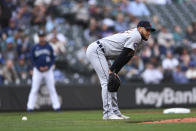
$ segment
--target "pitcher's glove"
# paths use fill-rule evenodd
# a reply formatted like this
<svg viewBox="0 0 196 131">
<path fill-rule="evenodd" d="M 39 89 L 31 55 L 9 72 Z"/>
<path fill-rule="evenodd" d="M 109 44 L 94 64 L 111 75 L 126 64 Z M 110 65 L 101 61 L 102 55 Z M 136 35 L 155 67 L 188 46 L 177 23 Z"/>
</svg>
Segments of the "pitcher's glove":
<svg viewBox="0 0 196 131">
<path fill-rule="evenodd" d="M 108 85 L 108 91 L 111 92 L 117 92 L 120 86 L 120 81 L 119 76 L 115 73 L 111 73 L 109 74 Z"/>
</svg>

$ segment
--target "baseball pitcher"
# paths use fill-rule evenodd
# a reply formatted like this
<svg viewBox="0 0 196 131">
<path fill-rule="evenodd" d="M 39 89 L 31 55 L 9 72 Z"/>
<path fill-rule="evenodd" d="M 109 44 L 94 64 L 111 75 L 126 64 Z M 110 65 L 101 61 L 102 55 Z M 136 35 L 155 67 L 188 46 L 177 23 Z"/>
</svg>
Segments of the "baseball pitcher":
<svg viewBox="0 0 196 131">
<path fill-rule="evenodd" d="M 27 111 L 31 112 L 32 111 L 34 110 L 35 103 L 37 98 L 37 94 L 39 89 L 42 82 L 43 81 L 45 82 L 50 94 L 50 97 L 53 104 L 53 109 L 57 111 L 61 110 L 60 109 L 60 105 L 55 87 L 55 84 L 53 71 L 52 66 L 54 63 L 54 53 L 52 48 L 49 44 L 45 39 L 45 34 L 42 30 L 38 33 L 39 37 L 39 41 L 41 41 L 33 47 L 31 53 L 31 58 L 34 68 L 33 68 L 32 87 L 29 96 L 27 106 Z"/>
<path fill-rule="evenodd" d="M 155 31 L 155 29 L 151 27 L 150 23 L 147 21 L 140 21 L 137 26 L 138 27 L 121 33 L 114 34 L 112 35 L 98 40 L 89 45 L 86 52 L 87 57 L 90 62 L 95 70 L 99 78 L 102 89 L 102 94 L 103 110 L 103 120 L 116 119 L 127 119 L 131 118 L 122 114 L 121 113 L 118 106 L 117 97 L 117 92 L 120 85 L 120 80 L 118 76 L 118 73 L 121 69 L 134 55 L 136 53 L 140 52 L 140 51 L 145 44 L 145 41 L 147 41 L 150 35 L 150 33 Z M 114 59 L 114 63 L 110 66 L 109 61 L 107 61 L 111 59 Z"/>
</svg>

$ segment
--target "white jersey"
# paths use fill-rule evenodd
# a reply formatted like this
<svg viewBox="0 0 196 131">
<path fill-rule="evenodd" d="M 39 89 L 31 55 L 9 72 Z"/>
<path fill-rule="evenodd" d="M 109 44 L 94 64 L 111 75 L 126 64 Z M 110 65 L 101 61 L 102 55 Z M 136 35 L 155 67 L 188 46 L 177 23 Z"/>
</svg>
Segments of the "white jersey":
<svg viewBox="0 0 196 131">
<path fill-rule="evenodd" d="M 137 28 L 133 28 L 135 29 L 128 30 L 124 32 L 115 34 L 101 39 L 99 40 L 103 47 L 104 47 L 105 55 L 108 58 L 114 58 L 119 55 L 122 51 L 124 47 L 129 48 L 135 51 L 137 52 L 135 53 L 139 53 L 142 48 L 145 44 L 145 42 L 143 41 L 141 36 Z"/>
</svg>

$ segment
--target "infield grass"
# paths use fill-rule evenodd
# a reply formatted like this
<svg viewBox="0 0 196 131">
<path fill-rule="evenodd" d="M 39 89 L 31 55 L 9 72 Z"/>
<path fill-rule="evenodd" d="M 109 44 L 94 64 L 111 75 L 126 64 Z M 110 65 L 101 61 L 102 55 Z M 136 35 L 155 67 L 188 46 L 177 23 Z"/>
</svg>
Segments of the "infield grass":
<svg viewBox="0 0 196 131">
<path fill-rule="evenodd" d="M 63 111 L 58 113 L 56 112 L 38 112 L 28 113 L 24 112 L 0 113 L 0 131 L 125 131 L 181 131 L 196 131 L 196 123 L 179 123 L 157 124 L 139 124 L 145 121 L 150 121 L 170 119 L 177 118 L 192 117 L 196 117 L 196 109 L 191 109 L 192 113 L 188 114 L 162 114 L 162 109 L 147 109 L 143 110 L 139 109 L 137 110 L 121 110 L 122 113 L 131 117 L 131 120 L 116 120 L 110 121 L 112 120 L 106 121 L 102 120 L 102 110 L 94 111 Z M 22 116 L 27 116 L 29 120 L 25 121 L 21 120 Z"/>
</svg>

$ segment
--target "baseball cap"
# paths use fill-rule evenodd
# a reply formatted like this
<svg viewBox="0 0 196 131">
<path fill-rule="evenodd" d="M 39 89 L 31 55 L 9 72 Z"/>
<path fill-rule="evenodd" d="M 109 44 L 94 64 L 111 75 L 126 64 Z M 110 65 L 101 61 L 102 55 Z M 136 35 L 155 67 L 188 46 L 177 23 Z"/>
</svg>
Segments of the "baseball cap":
<svg viewBox="0 0 196 131">
<path fill-rule="evenodd" d="M 143 27 L 150 30 L 152 32 L 156 31 L 156 29 L 152 28 L 152 27 L 149 21 L 140 21 L 137 26 L 138 27 Z"/>
<path fill-rule="evenodd" d="M 44 31 L 42 30 L 41 29 L 38 33 L 38 37 L 39 35 L 41 37 L 46 35 Z"/>
</svg>

